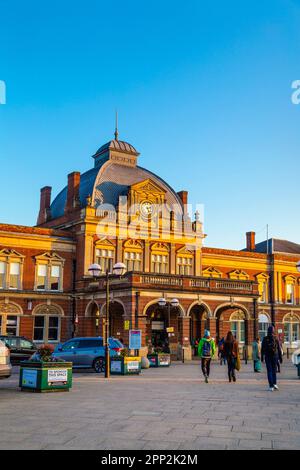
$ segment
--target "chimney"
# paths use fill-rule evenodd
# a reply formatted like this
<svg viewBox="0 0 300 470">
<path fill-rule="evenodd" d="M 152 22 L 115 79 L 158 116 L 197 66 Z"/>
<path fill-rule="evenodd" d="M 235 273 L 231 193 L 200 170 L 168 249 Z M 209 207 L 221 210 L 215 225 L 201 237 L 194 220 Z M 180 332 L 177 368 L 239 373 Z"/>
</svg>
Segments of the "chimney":
<svg viewBox="0 0 300 470">
<path fill-rule="evenodd" d="M 51 195 L 52 187 L 48 186 L 41 188 L 40 199 L 40 208 L 37 222 L 37 226 L 47 222 L 48 221 L 50 217 L 50 213 Z"/>
<path fill-rule="evenodd" d="M 80 206 L 79 192 L 80 182 L 80 172 L 74 172 L 68 175 L 68 176 L 67 199 L 65 207 L 65 213 L 68 213 Z"/>
<path fill-rule="evenodd" d="M 187 207 L 186 207 L 188 203 L 188 191 L 183 191 L 185 190 L 178 192 L 177 193 L 182 202 L 184 206 L 184 213 L 188 212 L 187 211 Z"/>
<path fill-rule="evenodd" d="M 247 251 L 254 252 L 255 250 L 255 232 L 247 232 L 246 235 L 246 247 Z"/>
</svg>

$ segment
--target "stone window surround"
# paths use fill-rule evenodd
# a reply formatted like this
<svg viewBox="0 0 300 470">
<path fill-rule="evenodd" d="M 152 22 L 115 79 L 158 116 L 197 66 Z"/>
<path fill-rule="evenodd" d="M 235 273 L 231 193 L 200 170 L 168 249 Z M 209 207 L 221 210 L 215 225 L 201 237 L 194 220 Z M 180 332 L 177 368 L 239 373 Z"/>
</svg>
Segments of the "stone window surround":
<svg viewBox="0 0 300 470">
<path fill-rule="evenodd" d="M 23 282 L 23 269 L 25 256 L 21 254 L 14 250 L 8 249 L 4 249 L 0 251 L 0 262 L 5 262 L 4 284 L 2 288 L 0 285 L 0 290 L 22 290 Z M 10 273 L 10 265 L 13 263 L 18 263 L 20 266 L 18 285 L 17 289 L 9 286 L 10 282 L 9 283 Z"/>
</svg>

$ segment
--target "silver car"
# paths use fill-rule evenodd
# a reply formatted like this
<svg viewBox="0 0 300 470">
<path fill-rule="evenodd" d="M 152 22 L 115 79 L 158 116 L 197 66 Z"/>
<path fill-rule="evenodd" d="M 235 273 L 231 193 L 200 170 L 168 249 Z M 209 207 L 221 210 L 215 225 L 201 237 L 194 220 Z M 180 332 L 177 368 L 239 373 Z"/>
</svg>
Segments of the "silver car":
<svg viewBox="0 0 300 470">
<path fill-rule="evenodd" d="M 10 361 L 10 354 L 9 350 L 6 346 L 1 340 L 0 343 L 0 379 L 3 378 L 7 378 L 11 376 L 12 368 Z"/>
</svg>

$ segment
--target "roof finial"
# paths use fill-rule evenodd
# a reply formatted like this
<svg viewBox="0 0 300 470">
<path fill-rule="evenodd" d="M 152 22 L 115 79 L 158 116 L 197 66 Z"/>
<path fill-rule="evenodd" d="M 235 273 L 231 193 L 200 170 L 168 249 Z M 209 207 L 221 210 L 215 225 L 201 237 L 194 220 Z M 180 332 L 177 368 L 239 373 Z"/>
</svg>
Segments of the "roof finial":
<svg viewBox="0 0 300 470">
<path fill-rule="evenodd" d="M 118 134 L 119 136 L 118 129 L 118 112 L 116 109 L 116 118 L 115 131 L 114 136 L 115 134 L 115 140 L 119 141 L 118 140 Z"/>
</svg>

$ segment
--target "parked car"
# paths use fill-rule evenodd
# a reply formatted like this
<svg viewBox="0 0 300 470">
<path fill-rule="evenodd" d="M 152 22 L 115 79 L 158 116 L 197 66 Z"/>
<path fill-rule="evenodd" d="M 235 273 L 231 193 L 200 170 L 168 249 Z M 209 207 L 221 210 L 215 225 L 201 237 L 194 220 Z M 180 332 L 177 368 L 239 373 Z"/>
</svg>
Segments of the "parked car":
<svg viewBox="0 0 300 470">
<path fill-rule="evenodd" d="M 12 364 L 18 364 L 20 361 L 27 360 L 37 351 L 37 347 L 34 343 L 22 336 L 6 336 L 0 335 L 0 341 L 4 342 L 10 351 L 10 356 Z"/>
<path fill-rule="evenodd" d="M 54 357 L 73 363 L 73 368 L 92 368 L 97 372 L 103 372 L 105 365 L 105 349 L 102 337 L 80 337 L 76 338 L 73 338 L 64 343 L 57 346 L 53 354 Z M 122 343 L 117 339 L 112 337 L 109 338 L 110 354 L 111 357 L 119 355 L 124 347 Z"/>
<path fill-rule="evenodd" d="M 6 378 L 10 377 L 12 369 L 10 361 L 10 353 L 4 342 L 0 341 L 0 378 Z"/>
</svg>

